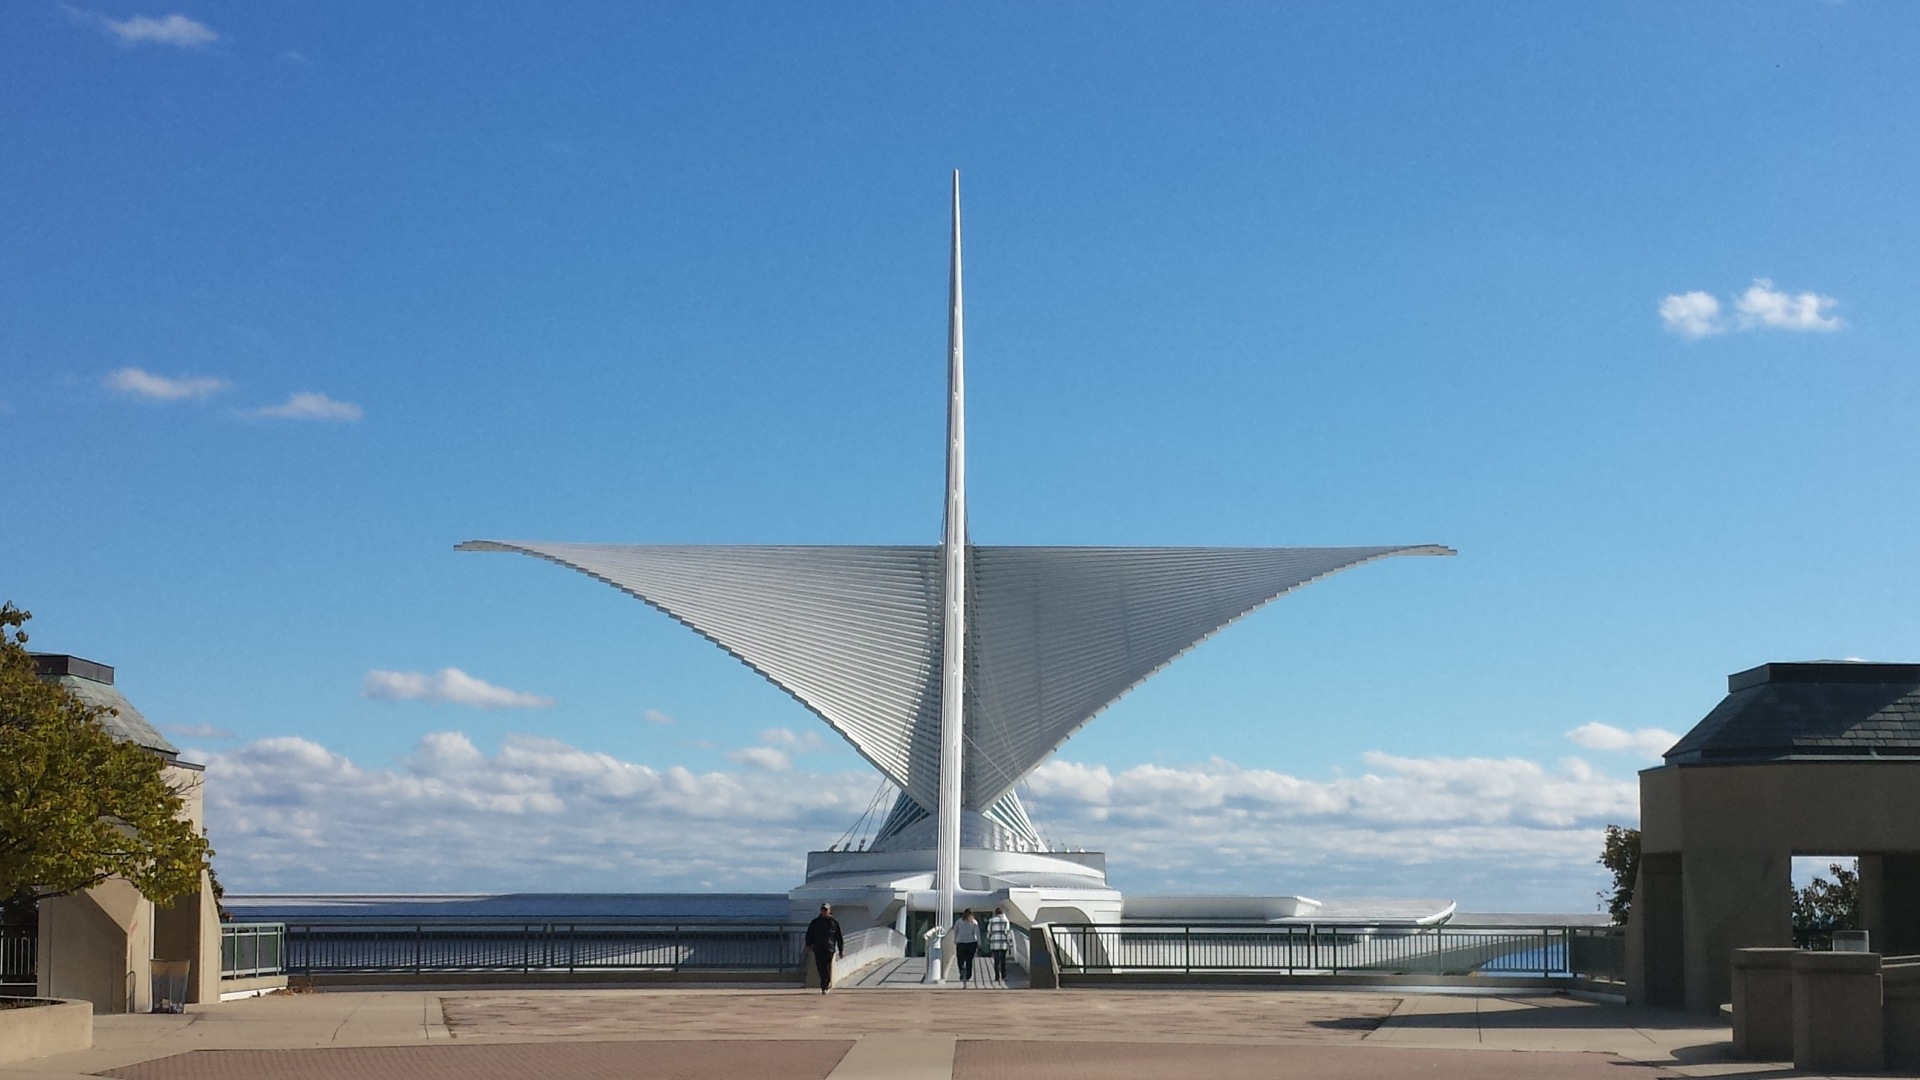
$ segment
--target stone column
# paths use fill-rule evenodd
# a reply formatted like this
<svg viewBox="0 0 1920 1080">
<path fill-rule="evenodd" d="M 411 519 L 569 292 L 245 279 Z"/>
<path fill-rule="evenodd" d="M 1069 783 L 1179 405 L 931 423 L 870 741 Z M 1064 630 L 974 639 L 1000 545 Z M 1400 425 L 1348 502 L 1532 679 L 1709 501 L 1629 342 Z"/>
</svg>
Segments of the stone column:
<svg viewBox="0 0 1920 1080">
<path fill-rule="evenodd" d="M 1791 946 L 1791 855 L 1783 849 L 1685 851 L 1682 890 L 1684 900 L 1686 989 L 1685 1006 L 1690 1013 L 1717 1014 L 1722 1003 L 1731 1002 L 1732 954 L 1738 948 Z"/>
<path fill-rule="evenodd" d="M 1878 1072 L 1885 1068 L 1885 1042 L 1880 954 L 1870 953 L 1798 952 L 1792 959 L 1793 1035 L 1793 1065 L 1799 1070 L 1828 1073 Z"/>
<path fill-rule="evenodd" d="M 1794 1006 L 1792 961 L 1799 951 L 1789 948 L 1747 948 L 1734 951 L 1732 963 L 1733 1052 L 1735 1057 L 1747 1060 L 1785 1061 L 1793 1059 Z"/>
</svg>

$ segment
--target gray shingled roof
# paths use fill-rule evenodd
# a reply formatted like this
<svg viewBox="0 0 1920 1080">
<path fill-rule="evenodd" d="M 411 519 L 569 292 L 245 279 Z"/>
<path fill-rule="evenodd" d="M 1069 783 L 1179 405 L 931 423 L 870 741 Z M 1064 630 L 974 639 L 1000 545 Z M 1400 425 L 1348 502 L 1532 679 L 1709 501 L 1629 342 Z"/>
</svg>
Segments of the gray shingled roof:
<svg viewBox="0 0 1920 1080">
<path fill-rule="evenodd" d="M 113 736 L 170 756 L 178 756 L 178 748 L 156 730 L 113 684 L 113 668 L 62 654 L 35 654 L 34 658 L 44 680 L 67 689 L 89 705 L 98 706 L 113 711 L 101 715 L 100 724 Z"/>
<path fill-rule="evenodd" d="M 1729 695 L 1664 755 L 1669 764 L 1776 760 L 1815 757 L 1920 757 L 1920 665 L 1846 662 L 1772 663 L 1729 676 Z"/>
</svg>

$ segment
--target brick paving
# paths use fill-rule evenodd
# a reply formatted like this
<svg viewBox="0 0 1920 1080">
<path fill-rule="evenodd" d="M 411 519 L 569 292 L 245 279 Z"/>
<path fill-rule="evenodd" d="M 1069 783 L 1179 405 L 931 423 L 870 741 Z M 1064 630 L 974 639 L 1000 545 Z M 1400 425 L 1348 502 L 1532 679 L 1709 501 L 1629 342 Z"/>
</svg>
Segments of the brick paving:
<svg viewBox="0 0 1920 1080">
<path fill-rule="evenodd" d="M 696 1080 L 1246 1080 L 1395 1080 L 1406 1075 L 1451 1080 L 1586 1080 L 1728 1075 L 1749 1078 L 1789 1072 L 1786 1066 L 1730 1061 L 1726 1026 L 1701 1018 L 1537 994 L 1468 996 L 1346 991 L 1244 989 L 1002 991 L 894 990 L 829 994 L 764 988 L 598 990 L 350 991 L 190 1006 L 186 1016 L 98 1016 L 93 1050 L 0 1065 L 0 1080 L 85 1080 L 102 1075 L 131 1080 L 565 1080 L 621 1077 Z"/>
<path fill-rule="evenodd" d="M 1612 1055 L 1593 1053 L 1524 1053 L 1497 1051 L 1401 1049 L 1321 1044 L 1255 1045 L 1189 1045 L 1160 1043 L 984 1041 L 961 1040 L 956 1046 L 952 1080 L 1273 1080 L 1394 1080 L 1412 1076 L 1441 1080 L 1625 1080 L 1621 1066 L 1632 1064 Z M 1679 1075 L 1659 1069 L 1633 1069 L 1626 1074 L 1633 1080 L 1652 1080 Z"/>
<path fill-rule="evenodd" d="M 124 1080 L 527 1080 L 550 1077 L 560 1080 L 824 1080 L 847 1053 L 852 1041 L 689 1041 L 410 1046 L 269 1050 L 216 1050 L 185 1053 L 101 1073 Z"/>
<path fill-rule="evenodd" d="M 505 992 L 443 998 L 447 1028 L 456 1036 L 824 1038 L 870 1034 L 946 1033 L 965 1038 L 1060 1038 L 1078 1040 L 1174 1039 L 1223 1043 L 1257 1041 L 1359 1041 L 1396 1009 L 1399 997 L 1372 993 L 1237 991 L 1050 991 L 900 991 L 821 994 L 789 991 L 676 994 Z"/>
</svg>

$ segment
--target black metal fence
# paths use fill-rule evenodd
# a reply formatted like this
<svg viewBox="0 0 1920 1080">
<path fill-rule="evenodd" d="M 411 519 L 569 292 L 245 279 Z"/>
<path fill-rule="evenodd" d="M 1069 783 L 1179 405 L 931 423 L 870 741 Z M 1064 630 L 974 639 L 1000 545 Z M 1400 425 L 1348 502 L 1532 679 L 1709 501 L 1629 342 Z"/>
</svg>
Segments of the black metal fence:
<svg viewBox="0 0 1920 1080">
<path fill-rule="evenodd" d="M 1265 973 L 1291 975 L 1465 975 L 1621 981 L 1624 977 L 1624 936 L 1620 928 L 1576 926 L 1460 926 L 1410 927 L 1405 924 L 1341 924 L 1229 925 L 1217 924 L 1121 925 L 1050 924 L 1049 936 L 1057 967 L 1063 974 L 1164 973 Z"/>
<path fill-rule="evenodd" d="M 30 995 L 35 991 L 37 974 L 37 928 L 33 926 L 5 925 L 0 927 L 0 993 Z"/>
<path fill-rule="evenodd" d="M 742 971 L 798 971 L 801 960 L 804 926 L 733 926 L 571 922 L 509 923 L 420 922 L 403 924 L 296 924 L 287 926 L 285 944 L 286 971 L 304 975 L 339 973 L 524 972 L 737 970 Z"/>
</svg>

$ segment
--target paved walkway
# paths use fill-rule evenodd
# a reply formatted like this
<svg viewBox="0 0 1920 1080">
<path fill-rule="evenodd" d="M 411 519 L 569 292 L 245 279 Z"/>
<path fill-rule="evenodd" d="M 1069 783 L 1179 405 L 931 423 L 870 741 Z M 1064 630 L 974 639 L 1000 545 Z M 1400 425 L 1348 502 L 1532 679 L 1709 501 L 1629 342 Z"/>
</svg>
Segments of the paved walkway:
<svg viewBox="0 0 1920 1080">
<path fill-rule="evenodd" d="M 1726 1061 L 1728 1029 L 1683 1015 L 1574 1000 L 1563 996 L 1483 996 L 1248 989 L 993 991 L 967 993 L 911 988 L 878 993 L 753 989 L 550 990 L 299 994 L 192 1007 L 185 1016 L 113 1016 L 97 1018 L 95 1050 L 0 1066 L 0 1080 L 74 1080 L 95 1075 L 141 1080 L 244 1077 L 248 1080 L 495 1080 L 535 1077 L 802 1080 L 1133 1080 L 1235 1080 L 1279 1076 L 1318 1080 L 1401 1077 L 1631 1080 L 1681 1076 L 1793 1076 L 1785 1067 Z"/>
<path fill-rule="evenodd" d="M 839 989 L 852 990 L 893 989 L 922 989 L 985 990 L 1026 989 L 1029 984 L 1025 973 L 1015 964 L 1009 964 L 1008 980 L 1003 983 L 992 976 L 993 966 L 990 959 L 977 962 L 976 971 L 982 976 L 978 981 L 962 984 L 957 978 L 936 987 L 922 984 L 926 962 L 923 957 L 905 957 L 881 961 L 863 968 L 840 982 Z"/>
</svg>

